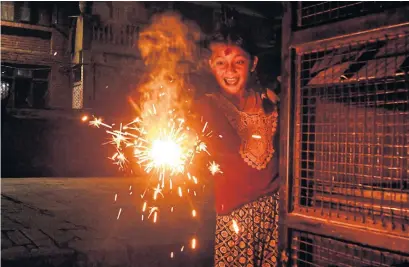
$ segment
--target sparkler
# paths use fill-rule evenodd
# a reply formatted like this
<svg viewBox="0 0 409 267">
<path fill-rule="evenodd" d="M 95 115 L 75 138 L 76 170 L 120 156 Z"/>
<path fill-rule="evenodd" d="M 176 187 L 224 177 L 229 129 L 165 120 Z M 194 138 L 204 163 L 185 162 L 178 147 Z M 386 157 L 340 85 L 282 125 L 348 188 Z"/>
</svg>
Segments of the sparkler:
<svg viewBox="0 0 409 267">
<path fill-rule="evenodd" d="M 201 166 L 200 154 L 211 156 L 208 147 L 207 139 L 212 137 L 212 132 L 209 125 L 201 119 L 201 127 L 192 127 L 190 119 L 185 116 L 190 100 L 180 96 L 185 96 L 190 89 L 185 86 L 183 76 L 180 71 L 180 62 L 196 62 L 196 43 L 200 40 L 200 35 L 192 25 L 188 25 L 176 14 L 153 17 L 153 23 L 145 28 L 139 35 L 138 46 L 142 58 L 149 71 L 146 75 L 147 79 L 137 89 L 142 93 L 140 107 L 134 101 L 130 102 L 141 115 L 129 123 L 121 123 L 116 126 L 105 123 L 102 119 L 88 115 L 82 118 L 83 123 L 88 121 L 91 126 L 105 129 L 110 138 L 107 144 L 111 144 L 115 151 L 110 158 L 121 170 L 133 173 L 136 168 L 144 170 L 147 186 L 140 196 L 143 202 L 141 218 L 157 223 L 159 214 L 165 211 L 174 212 L 174 205 L 167 196 L 172 194 L 178 200 L 187 198 L 192 218 L 200 218 L 191 198 L 196 197 L 206 185 L 200 185 L 201 177 L 195 172 L 208 169 L 213 176 L 222 172 L 219 165 L 213 161 L 207 166 Z M 195 249 L 197 245 L 196 237 L 190 241 L 190 248 Z M 134 191 L 129 187 L 129 196 Z M 120 209 L 117 218 L 122 214 Z M 175 257 L 173 251 L 170 257 Z M 161 206 L 165 203 L 165 209 Z"/>
<path fill-rule="evenodd" d="M 143 200 L 141 220 L 146 218 L 154 223 L 158 223 L 158 218 L 161 208 L 157 201 L 164 199 L 167 194 L 175 193 L 178 198 L 198 196 L 194 187 L 202 187 L 193 171 L 201 167 L 194 162 L 198 154 L 204 153 L 211 156 L 205 139 L 213 137 L 207 122 L 203 122 L 203 127 L 198 131 L 188 126 L 184 118 L 177 116 L 175 110 L 160 113 L 154 104 L 147 110 L 141 116 L 126 124 L 120 123 L 117 130 L 113 126 L 103 122 L 102 118 L 94 117 L 91 121 L 88 116 L 83 116 L 81 120 L 96 128 L 105 128 L 106 132 L 110 137 L 107 143 L 113 146 L 116 152 L 109 158 L 122 170 L 129 170 L 133 171 L 136 166 L 142 169 L 146 174 L 148 184 L 144 192 L 140 195 Z M 213 175 L 221 172 L 220 165 L 213 161 L 208 164 L 208 171 Z M 195 250 L 197 242 L 196 238 L 192 238 L 190 242 L 190 247 Z M 198 215 L 197 210 L 192 205 L 191 216 L 195 219 Z M 120 217 L 122 212 L 120 207 L 117 216 L 117 221 Z M 129 194 L 132 195 L 132 186 L 129 186 Z M 116 193 L 113 201 L 117 201 L 118 196 Z M 171 206 L 171 213 L 175 206 Z M 175 257 L 172 252 L 171 257 Z"/>
</svg>

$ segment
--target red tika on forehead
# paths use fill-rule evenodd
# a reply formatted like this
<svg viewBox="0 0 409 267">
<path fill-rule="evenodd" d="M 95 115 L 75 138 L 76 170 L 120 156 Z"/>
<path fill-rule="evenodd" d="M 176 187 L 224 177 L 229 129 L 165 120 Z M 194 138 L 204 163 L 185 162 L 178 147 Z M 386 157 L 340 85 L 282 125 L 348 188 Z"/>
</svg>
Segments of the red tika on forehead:
<svg viewBox="0 0 409 267">
<path fill-rule="evenodd" d="M 232 51 L 233 50 L 229 47 L 227 47 L 224 51 L 225 56 L 229 55 Z"/>
</svg>

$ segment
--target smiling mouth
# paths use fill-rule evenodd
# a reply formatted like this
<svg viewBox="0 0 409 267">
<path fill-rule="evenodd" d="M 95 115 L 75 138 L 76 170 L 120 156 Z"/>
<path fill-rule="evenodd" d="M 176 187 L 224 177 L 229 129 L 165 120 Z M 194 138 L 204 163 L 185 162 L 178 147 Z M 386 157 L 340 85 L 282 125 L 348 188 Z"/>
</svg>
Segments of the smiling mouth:
<svg viewBox="0 0 409 267">
<path fill-rule="evenodd" d="M 229 85 L 237 85 L 237 84 L 239 80 L 238 78 L 225 78 L 223 79 L 226 84 Z"/>
</svg>

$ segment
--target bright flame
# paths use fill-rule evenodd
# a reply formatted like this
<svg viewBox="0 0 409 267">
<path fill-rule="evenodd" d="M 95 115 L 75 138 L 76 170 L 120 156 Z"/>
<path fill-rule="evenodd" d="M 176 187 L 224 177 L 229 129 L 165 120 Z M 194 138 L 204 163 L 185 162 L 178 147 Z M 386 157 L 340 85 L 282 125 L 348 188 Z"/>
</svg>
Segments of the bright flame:
<svg viewBox="0 0 409 267">
<path fill-rule="evenodd" d="M 151 158 L 155 167 L 184 168 L 179 165 L 183 165 L 184 162 L 182 154 L 182 150 L 179 144 L 176 143 L 176 140 L 169 139 L 167 140 L 154 140 L 152 146 L 150 153 Z"/>
<path fill-rule="evenodd" d="M 80 119 L 84 122 L 88 121 L 88 117 L 89 116 L 85 115 Z"/>
<path fill-rule="evenodd" d="M 192 101 L 191 89 L 184 81 L 185 74 L 190 72 L 190 66 L 200 66 L 196 49 L 200 36 L 200 32 L 196 26 L 190 24 L 177 15 L 165 13 L 159 16 L 153 16 L 151 25 L 147 25 L 139 35 L 138 42 L 141 57 L 145 64 L 147 72 L 138 88 L 141 103 L 130 102 L 139 115 L 132 121 L 126 124 L 119 123 L 119 129 L 113 129 L 114 125 L 109 125 L 103 122 L 102 118 L 93 117 L 90 121 L 87 115 L 82 117 L 82 121 L 89 121 L 89 125 L 99 128 L 103 127 L 110 136 L 108 144 L 112 144 L 115 150 L 110 158 L 121 170 L 125 170 L 133 174 L 137 166 L 146 173 L 147 186 L 141 197 L 144 201 L 142 208 L 142 222 L 147 212 L 147 220 L 153 220 L 156 224 L 160 210 L 158 206 L 154 206 L 159 200 L 169 193 L 187 198 L 191 205 L 191 191 L 196 197 L 196 191 L 200 193 L 205 186 L 199 185 L 199 180 L 195 175 L 195 171 L 202 169 L 195 160 L 197 154 L 204 152 L 209 155 L 207 139 L 213 135 L 209 124 L 201 120 L 204 126 L 196 128 L 191 126 L 189 106 Z M 213 175 L 220 171 L 220 166 L 214 162 L 210 165 L 209 170 Z M 191 247 L 196 248 L 196 239 L 192 238 Z M 192 210 L 192 216 L 197 217 L 196 210 Z M 122 212 L 120 208 L 117 220 Z M 149 199 L 149 205 L 145 199 Z M 175 256 L 172 251 L 171 257 Z M 129 190 L 131 195 L 131 186 Z"/>
</svg>

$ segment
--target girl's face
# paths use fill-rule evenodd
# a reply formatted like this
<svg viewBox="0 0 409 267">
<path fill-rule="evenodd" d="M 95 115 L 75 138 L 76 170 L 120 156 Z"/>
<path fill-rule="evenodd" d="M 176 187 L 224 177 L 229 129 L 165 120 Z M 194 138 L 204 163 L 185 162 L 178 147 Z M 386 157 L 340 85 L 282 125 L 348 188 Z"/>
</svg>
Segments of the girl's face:
<svg viewBox="0 0 409 267">
<path fill-rule="evenodd" d="M 248 81 L 250 71 L 254 71 L 257 64 L 258 58 L 256 57 L 252 60 L 247 52 L 235 45 L 230 45 L 219 43 L 221 44 L 213 44 L 211 47 L 212 54 L 209 62 L 211 70 L 221 88 L 228 94 L 236 95 L 242 93 L 246 86 Z"/>
</svg>

